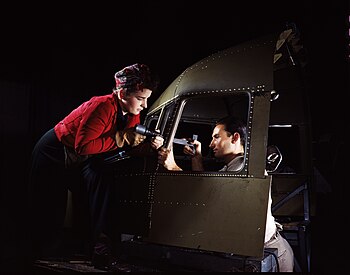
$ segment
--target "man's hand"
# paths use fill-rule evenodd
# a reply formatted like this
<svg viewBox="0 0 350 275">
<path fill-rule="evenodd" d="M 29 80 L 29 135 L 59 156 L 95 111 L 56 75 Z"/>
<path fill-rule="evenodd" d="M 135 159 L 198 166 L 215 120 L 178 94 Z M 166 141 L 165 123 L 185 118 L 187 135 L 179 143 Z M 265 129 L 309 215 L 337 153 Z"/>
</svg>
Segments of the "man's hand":
<svg viewBox="0 0 350 275">
<path fill-rule="evenodd" d="M 158 150 L 158 163 L 164 166 L 167 170 L 172 170 L 181 171 L 183 170 L 179 167 L 177 165 L 174 159 L 173 151 L 169 149 L 164 148 L 160 148 L 162 149 Z"/>
<path fill-rule="evenodd" d="M 183 150 L 184 153 L 191 156 L 192 157 L 198 157 L 202 155 L 201 152 L 201 142 L 197 141 L 199 140 L 194 140 L 191 142 L 194 146 L 195 150 L 193 152 L 193 150 L 190 146 L 186 145 Z"/>
<path fill-rule="evenodd" d="M 195 149 L 193 153 L 193 149 L 189 146 L 185 146 L 183 152 L 186 154 L 191 156 L 192 158 L 192 170 L 195 171 L 204 171 L 202 156 L 201 149 L 201 142 L 200 142 L 197 140 L 193 140 L 191 143 L 193 144 Z"/>
<path fill-rule="evenodd" d="M 133 147 L 138 145 L 143 142 L 146 137 L 142 135 L 135 132 L 134 129 L 135 128 L 128 128 L 123 130 L 117 131 L 117 132 L 115 137 L 117 146 L 121 148 L 122 147 L 125 145 L 129 145 Z"/>
</svg>

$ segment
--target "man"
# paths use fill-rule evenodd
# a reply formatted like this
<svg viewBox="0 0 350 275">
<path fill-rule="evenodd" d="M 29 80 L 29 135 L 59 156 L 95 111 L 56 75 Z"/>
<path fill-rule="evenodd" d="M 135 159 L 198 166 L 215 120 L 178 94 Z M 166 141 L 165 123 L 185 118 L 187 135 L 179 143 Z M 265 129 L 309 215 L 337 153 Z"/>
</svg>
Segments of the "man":
<svg viewBox="0 0 350 275">
<path fill-rule="evenodd" d="M 143 143 L 144 137 L 134 132 L 134 126 L 140 123 L 140 112 L 147 107 L 147 100 L 158 85 L 158 80 L 147 65 L 137 63 L 126 67 L 116 73 L 115 78 L 116 85 L 111 94 L 100 96 L 95 96 L 80 105 L 48 131 L 41 137 L 33 149 L 29 177 L 29 192 L 32 223 L 31 225 L 32 231 L 33 254 L 37 257 L 57 254 L 57 247 L 53 243 L 57 242 L 64 223 L 67 201 L 67 190 L 71 188 L 74 198 L 74 192 L 79 194 L 84 188 L 79 187 L 79 176 L 83 168 L 84 182 L 88 188 L 89 203 L 95 242 L 100 236 L 104 237 L 102 224 L 106 221 L 96 221 L 95 216 L 102 216 L 107 219 L 106 214 L 109 210 L 110 190 L 98 188 L 103 174 L 103 165 L 91 170 L 88 164 L 98 156 L 108 152 L 117 153 L 119 149 L 132 149 L 142 146 L 147 146 L 154 151 L 163 144 L 163 139 L 155 136 L 149 143 Z"/>
<path fill-rule="evenodd" d="M 209 146 L 213 151 L 215 157 L 223 160 L 226 165 L 218 171 L 238 171 L 242 169 L 244 165 L 244 152 L 246 136 L 246 127 L 240 120 L 235 117 L 229 116 L 218 121 L 212 133 L 212 140 Z M 271 200 L 271 189 L 269 195 L 269 202 L 267 214 L 267 217 L 264 248 L 278 248 L 278 258 L 279 270 L 282 272 L 293 272 L 294 262 L 294 256 L 293 251 L 289 244 L 280 234 L 281 225 L 276 223 L 271 211 L 272 198 Z M 184 149 L 185 153 L 192 156 L 192 171 L 204 171 L 201 150 L 201 144 L 198 140 L 193 141 L 195 152 L 188 145 Z M 172 150 L 166 150 L 164 148 L 158 151 L 158 162 L 167 169 L 180 171 L 182 170 L 175 162 Z"/>
</svg>

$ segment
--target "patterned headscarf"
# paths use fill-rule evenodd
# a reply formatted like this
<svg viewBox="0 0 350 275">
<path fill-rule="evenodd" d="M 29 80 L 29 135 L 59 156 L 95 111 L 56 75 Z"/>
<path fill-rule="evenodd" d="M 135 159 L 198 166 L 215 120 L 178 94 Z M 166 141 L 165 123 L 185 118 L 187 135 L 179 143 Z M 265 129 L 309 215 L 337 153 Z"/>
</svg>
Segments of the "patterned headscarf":
<svg viewBox="0 0 350 275">
<path fill-rule="evenodd" d="M 140 90 L 144 88 L 148 88 L 152 90 L 154 85 L 151 76 L 150 68 L 146 65 L 137 63 L 126 67 L 116 73 L 115 72 L 116 89 L 127 88 L 130 92 Z"/>
</svg>

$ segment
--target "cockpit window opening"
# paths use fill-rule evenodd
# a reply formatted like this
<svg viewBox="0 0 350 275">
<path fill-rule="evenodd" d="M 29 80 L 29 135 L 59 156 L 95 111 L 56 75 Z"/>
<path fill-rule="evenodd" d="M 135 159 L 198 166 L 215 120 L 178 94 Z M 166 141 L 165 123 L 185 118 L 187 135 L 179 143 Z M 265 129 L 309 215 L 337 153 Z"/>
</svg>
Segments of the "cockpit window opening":
<svg viewBox="0 0 350 275">
<path fill-rule="evenodd" d="M 216 172 L 222 168 L 225 164 L 223 161 L 214 157 L 213 152 L 209 145 L 212 139 L 212 132 L 215 127 L 217 121 L 225 116 L 232 115 L 239 117 L 245 124 L 246 122 L 247 124 L 250 104 L 250 97 L 249 93 L 243 92 L 242 93 L 232 94 L 223 94 L 219 96 L 198 96 L 184 99 L 185 103 L 179 122 L 178 126 L 175 130 L 174 140 L 185 139 L 191 139 L 196 138 L 201 142 L 202 146 L 203 165 L 206 172 Z M 174 158 L 180 167 L 187 172 L 191 171 L 191 158 L 183 153 L 183 147 L 185 146 L 174 141 L 173 146 Z"/>
</svg>

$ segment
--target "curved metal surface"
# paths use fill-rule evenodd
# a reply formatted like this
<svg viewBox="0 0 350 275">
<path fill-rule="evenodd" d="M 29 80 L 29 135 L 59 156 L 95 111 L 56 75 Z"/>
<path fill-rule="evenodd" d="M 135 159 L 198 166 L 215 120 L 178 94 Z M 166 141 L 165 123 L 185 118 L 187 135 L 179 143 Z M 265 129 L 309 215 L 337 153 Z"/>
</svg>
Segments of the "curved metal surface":
<svg viewBox="0 0 350 275">
<path fill-rule="evenodd" d="M 153 104 L 150 108 L 148 114 L 152 113 L 163 105 L 179 96 L 199 92 L 217 90 L 227 90 L 232 92 L 246 90 L 253 90 L 258 87 L 262 87 L 266 90 L 273 90 L 273 64 L 275 47 L 278 35 L 270 35 L 264 37 L 246 42 L 226 49 L 213 54 L 201 60 L 189 67 L 171 83 Z"/>
</svg>

